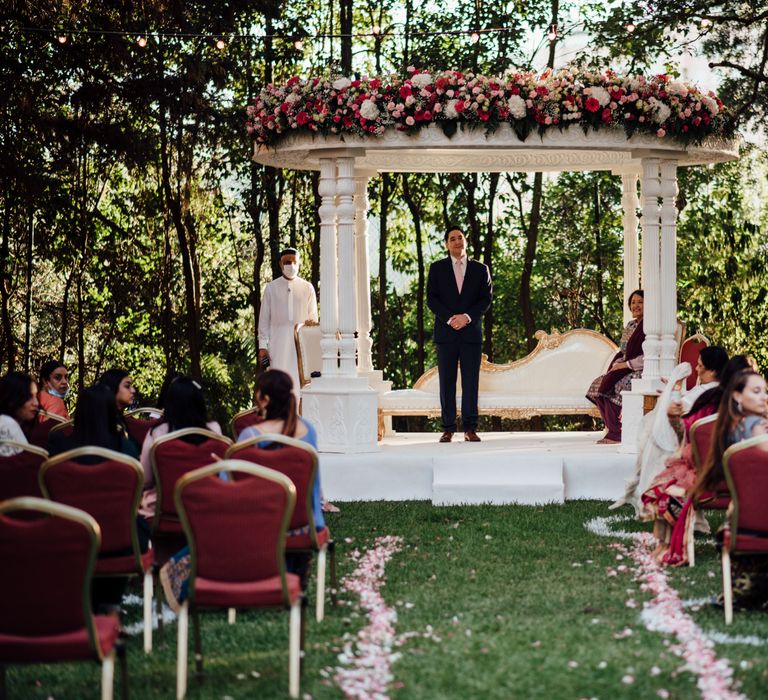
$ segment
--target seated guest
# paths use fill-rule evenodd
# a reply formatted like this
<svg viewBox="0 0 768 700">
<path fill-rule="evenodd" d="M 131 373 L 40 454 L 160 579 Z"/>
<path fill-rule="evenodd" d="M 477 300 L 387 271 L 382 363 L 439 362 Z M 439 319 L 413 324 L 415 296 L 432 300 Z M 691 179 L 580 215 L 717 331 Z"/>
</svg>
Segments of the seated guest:
<svg viewBox="0 0 768 700">
<path fill-rule="evenodd" d="M 113 394 L 118 413 L 118 421 L 126 436 L 130 438 L 123 415 L 125 410 L 129 408 L 135 401 L 136 397 L 136 390 L 133 384 L 133 381 L 128 371 L 120 368 L 111 368 L 102 374 L 97 383 L 106 386 Z M 134 443 L 138 452 L 142 445 Z"/>
<path fill-rule="evenodd" d="M 727 362 L 721 373 L 719 384 L 699 395 L 688 413 L 683 414 L 683 401 L 672 402 L 668 408 L 667 415 L 671 425 L 683 439 L 682 448 L 679 454 L 668 458 L 664 468 L 651 482 L 649 486 L 641 495 L 642 506 L 640 510 L 641 519 L 654 521 L 654 533 L 658 544 L 653 554 L 660 560 L 669 563 L 681 564 L 686 562 L 687 551 L 684 545 L 685 520 L 693 515 L 692 504 L 689 493 L 696 479 L 696 470 L 688 437 L 691 425 L 698 420 L 717 412 L 723 393 L 735 375 L 749 366 L 746 356 L 737 355 Z M 708 532 L 708 526 L 704 520 L 699 525 Z M 678 530 L 677 536 L 672 537 L 674 530 Z M 709 362 L 711 357 L 707 356 L 704 361 Z M 682 517 L 682 525 L 676 525 Z M 670 550 L 670 542 L 674 543 Z"/>
<path fill-rule="evenodd" d="M 186 428 L 197 428 L 206 429 L 218 434 L 223 434 L 219 425 L 216 421 L 209 421 L 204 393 L 199 383 L 190 377 L 181 375 L 169 383 L 164 399 L 164 421 L 150 429 L 142 445 L 140 459 L 145 475 L 145 492 L 141 502 L 140 514 L 149 520 L 154 517 L 157 497 L 150 459 L 151 447 L 158 439 L 174 431 Z"/>
<path fill-rule="evenodd" d="M 70 416 L 64 401 L 69 394 L 69 377 L 67 368 L 60 362 L 56 360 L 50 360 L 43 364 L 40 371 L 40 389 L 38 396 L 41 411 L 58 416 L 68 420 Z M 38 417 L 41 422 L 47 419 L 46 415 L 41 412 Z"/>
<path fill-rule="evenodd" d="M 117 407 L 111 390 L 104 385 L 98 384 L 84 390 L 78 397 L 72 434 L 66 437 L 60 432 L 55 432 L 50 435 L 49 446 L 51 456 L 66 451 L 83 447 L 98 447 L 121 453 L 135 459 L 139 456 L 134 444 L 123 431 L 118 419 Z M 106 578 L 94 578 L 92 584 L 92 603 L 94 610 L 108 611 L 120 605 L 127 585 L 128 577 L 108 577 Z M 150 529 L 144 518 L 136 517 L 136 530 L 140 550 L 145 553 L 149 547 Z M 130 555 L 133 551 L 129 549 L 99 555 L 105 558 Z M 97 456 L 84 456 L 77 459 L 78 463 L 93 464 L 100 462 Z"/>
<path fill-rule="evenodd" d="M 36 383 L 26 374 L 19 372 L 11 372 L 0 379 L 0 440 L 8 440 L 23 444 L 28 444 L 28 440 L 22 429 L 22 425 L 30 424 L 36 419 L 38 411 L 38 392 Z M 20 451 L 8 445 L 0 445 L 0 456 L 12 456 Z"/>
<path fill-rule="evenodd" d="M 768 395 L 764 378 L 754 371 L 746 370 L 736 375 L 724 393 L 718 411 L 718 417 L 714 430 L 712 446 L 710 453 L 693 488 L 693 497 L 704 498 L 724 480 L 723 457 L 727 447 L 752 437 L 768 434 L 768 423 L 765 418 L 768 407 Z M 752 557 L 743 555 L 731 559 L 733 590 L 733 607 L 768 609 L 768 560 L 764 557 Z M 762 443 L 760 448 L 768 451 L 768 444 Z M 718 533 L 718 539 L 722 542 L 722 533 Z"/>
<path fill-rule="evenodd" d="M 315 429 L 311 424 L 298 415 L 296 397 L 293 391 L 293 383 L 290 375 L 280 370 L 272 369 L 260 375 L 257 381 L 255 396 L 256 404 L 260 409 L 265 419 L 257 425 L 245 428 L 238 437 L 238 442 L 270 433 L 284 435 L 304 441 L 316 449 L 317 442 Z M 161 570 L 160 577 L 169 604 L 176 610 L 187 597 L 190 562 L 189 548 L 185 547 L 174 555 Z M 307 554 L 288 554 L 285 559 L 288 570 L 302 575 L 302 586 L 306 588 L 306 580 L 311 556 Z M 325 524 L 321 507 L 320 488 L 320 478 L 318 472 L 312 495 L 312 505 L 313 519 L 317 530 L 323 529 Z M 288 536 L 300 534 L 289 530 Z"/>
<path fill-rule="evenodd" d="M 702 349 L 695 368 L 698 378 L 697 384 L 682 396 L 681 401 L 684 413 L 689 413 L 695 401 L 708 390 L 718 387 L 720 383 L 720 374 L 728 361 L 728 355 L 724 348 L 717 346 L 710 346 Z"/>
<path fill-rule="evenodd" d="M 621 391 L 631 390 L 631 381 L 641 375 L 643 364 L 643 351 L 642 347 L 645 337 L 643 326 L 643 314 L 644 294 L 643 290 L 636 290 L 629 296 L 628 305 L 633 317 L 625 328 L 620 340 L 619 351 L 613 359 L 607 373 L 595 379 L 587 393 L 586 398 L 595 403 L 599 410 L 607 429 L 606 435 L 602 439 L 598 440 L 598 444 L 613 444 L 621 442 L 621 421 L 620 417 L 622 402 Z"/>
<path fill-rule="evenodd" d="M 72 433 L 66 437 L 60 430 L 49 435 L 49 452 L 51 456 L 72 449 L 91 446 L 100 447 L 118 452 L 137 459 L 139 454 L 134 444 L 122 429 L 116 404 L 112 393 L 106 385 L 98 384 L 84 390 L 78 398 Z"/>
</svg>

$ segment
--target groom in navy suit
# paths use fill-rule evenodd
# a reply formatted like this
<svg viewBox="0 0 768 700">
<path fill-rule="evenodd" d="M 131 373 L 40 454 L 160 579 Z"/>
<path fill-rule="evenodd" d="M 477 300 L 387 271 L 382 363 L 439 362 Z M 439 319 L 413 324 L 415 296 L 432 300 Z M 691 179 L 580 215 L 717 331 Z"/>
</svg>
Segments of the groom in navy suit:
<svg viewBox="0 0 768 700">
<path fill-rule="evenodd" d="M 478 417 L 478 390 L 482 343 L 482 317 L 492 302 L 492 284 L 488 267 L 480 262 L 468 259 L 466 253 L 466 239 L 461 228 L 454 226 L 448 228 L 444 238 L 448 252 L 447 257 L 431 264 L 427 284 L 427 305 L 435 315 L 434 339 L 437 351 L 443 433 L 439 442 L 450 442 L 456 430 L 456 393 L 457 365 L 461 370 L 462 392 L 461 415 L 465 441 L 481 441 L 476 432 Z"/>
</svg>

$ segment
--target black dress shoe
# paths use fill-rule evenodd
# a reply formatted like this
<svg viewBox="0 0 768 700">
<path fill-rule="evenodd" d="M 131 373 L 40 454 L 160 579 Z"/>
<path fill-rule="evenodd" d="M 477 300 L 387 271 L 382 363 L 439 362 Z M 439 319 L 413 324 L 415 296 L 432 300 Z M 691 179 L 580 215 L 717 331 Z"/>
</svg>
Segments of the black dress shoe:
<svg viewBox="0 0 768 700">
<path fill-rule="evenodd" d="M 448 431 L 444 431 L 439 440 L 440 443 L 450 443 L 454 434 L 453 432 Z"/>
<path fill-rule="evenodd" d="M 481 440 L 474 430 L 469 430 L 464 433 L 464 440 L 471 442 L 480 442 Z"/>
</svg>

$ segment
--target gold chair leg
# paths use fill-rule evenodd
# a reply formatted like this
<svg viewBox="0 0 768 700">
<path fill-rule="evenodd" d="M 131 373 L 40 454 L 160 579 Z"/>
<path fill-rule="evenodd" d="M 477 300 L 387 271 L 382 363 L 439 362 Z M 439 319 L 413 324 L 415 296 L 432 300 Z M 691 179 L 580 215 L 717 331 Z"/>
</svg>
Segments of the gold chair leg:
<svg viewBox="0 0 768 700">
<path fill-rule="evenodd" d="M 291 698 L 299 698 L 300 676 L 300 668 L 301 606 L 302 606 L 301 597 L 292 604 L 290 611 L 289 630 L 289 692 Z"/>
<path fill-rule="evenodd" d="M 113 649 L 108 656 L 104 657 L 102 661 L 101 692 L 101 696 L 102 700 L 112 700 L 113 696 L 114 675 L 115 655 L 115 650 Z"/>
<path fill-rule="evenodd" d="M 327 546 L 322 546 L 317 553 L 317 577 L 316 600 L 316 621 L 321 623 L 324 618 L 325 590 L 326 566 Z"/>
<path fill-rule="evenodd" d="M 727 549 L 724 545 L 721 556 L 724 604 L 725 624 L 730 625 L 733 619 L 733 611 L 732 588 L 731 574 L 730 557 Z"/>
<path fill-rule="evenodd" d="M 152 608 L 153 586 L 153 577 L 152 572 L 148 570 L 144 575 L 144 598 L 143 602 L 144 624 L 143 636 L 144 648 L 144 652 L 148 654 L 152 652 Z"/>
<path fill-rule="evenodd" d="M 188 601 L 184 601 L 179 610 L 177 621 L 177 679 L 176 696 L 177 700 L 183 700 L 186 694 L 187 684 L 188 642 L 188 628 L 189 624 L 188 613 Z"/>
</svg>

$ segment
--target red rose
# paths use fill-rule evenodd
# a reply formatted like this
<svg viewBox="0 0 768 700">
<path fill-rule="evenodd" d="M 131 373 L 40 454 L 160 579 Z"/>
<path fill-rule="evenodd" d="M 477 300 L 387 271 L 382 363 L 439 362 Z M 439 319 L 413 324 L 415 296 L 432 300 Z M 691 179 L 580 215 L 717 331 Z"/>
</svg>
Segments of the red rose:
<svg viewBox="0 0 768 700">
<path fill-rule="evenodd" d="M 405 99 L 412 94 L 412 90 L 410 86 L 411 85 L 404 85 L 400 87 L 399 92 L 401 99 Z"/>
<path fill-rule="evenodd" d="M 341 121 L 341 117 L 338 115 L 334 115 L 333 117 L 333 121 L 336 123 L 338 123 Z"/>
<path fill-rule="evenodd" d="M 514 85 L 509 88 L 511 96 L 512 95 L 519 95 L 520 93 L 520 89 L 518 86 Z"/>
<path fill-rule="evenodd" d="M 371 89 L 375 90 L 376 89 L 381 85 L 381 80 L 377 79 L 372 79 L 369 84 Z"/>
<path fill-rule="evenodd" d="M 351 127 L 353 123 L 353 118 L 349 116 L 345 116 L 343 119 L 344 126 L 347 128 Z"/>
<path fill-rule="evenodd" d="M 682 129 L 683 133 L 687 133 L 689 130 L 689 129 L 688 125 L 683 125 Z"/>
<path fill-rule="evenodd" d="M 601 118 L 604 123 L 608 124 L 611 122 L 612 118 L 612 113 L 610 109 L 609 108 L 605 108 L 602 113 Z"/>
<path fill-rule="evenodd" d="M 359 80 L 355 80 L 351 82 L 351 86 L 355 88 L 359 87 L 361 81 Z"/>
<path fill-rule="evenodd" d="M 285 102 L 281 104 L 280 108 L 283 113 L 287 113 L 289 112 L 291 108 L 291 104 L 287 102 Z"/>
<path fill-rule="evenodd" d="M 435 83 L 436 88 L 441 91 L 445 90 L 445 89 L 447 82 L 445 78 L 442 77 L 437 79 Z"/>
<path fill-rule="evenodd" d="M 296 119 L 297 123 L 302 126 L 306 124 L 311 121 L 309 116 L 306 111 L 301 111 L 297 114 Z"/>
<path fill-rule="evenodd" d="M 702 118 L 697 116 L 697 117 L 694 118 L 693 121 L 694 126 L 699 126 L 702 120 Z"/>
<path fill-rule="evenodd" d="M 536 88 L 536 92 L 539 96 L 543 96 L 548 94 L 548 90 L 546 86 L 537 86 Z"/>
<path fill-rule="evenodd" d="M 299 77 L 295 75 L 294 74 L 287 82 L 287 87 L 291 87 L 299 81 Z"/>
<path fill-rule="evenodd" d="M 624 94 L 623 88 L 614 88 L 608 91 L 612 100 L 618 102 Z"/>
<path fill-rule="evenodd" d="M 423 112 L 423 120 L 428 121 L 432 120 L 432 113 L 428 110 L 427 110 Z"/>
<path fill-rule="evenodd" d="M 711 120 L 709 116 L 705 114 L 703 118 L 705 125 L 709 125 Z"/>
<path fill-rule="evenodd" d="M 600 105 L 597 99 L 593 98 L 594 97 L 589 97 L 586 101 L 585 106 L 588 111 L 592 112 L 596 112 L 600 109 Z"/>
<path fill-rule="evenodd" d="M 466 106 L 465 102 L 462 100 L 457 100 L 454 106 L 455 111 L 460 114 L 461 113 L 465 110 Z"/>
<path fill-rule="evenodd" d="M 478 113 L 480 120 L 484 121 L 488 121 L 491 113 L 480 110 Z"/>
</svg>

